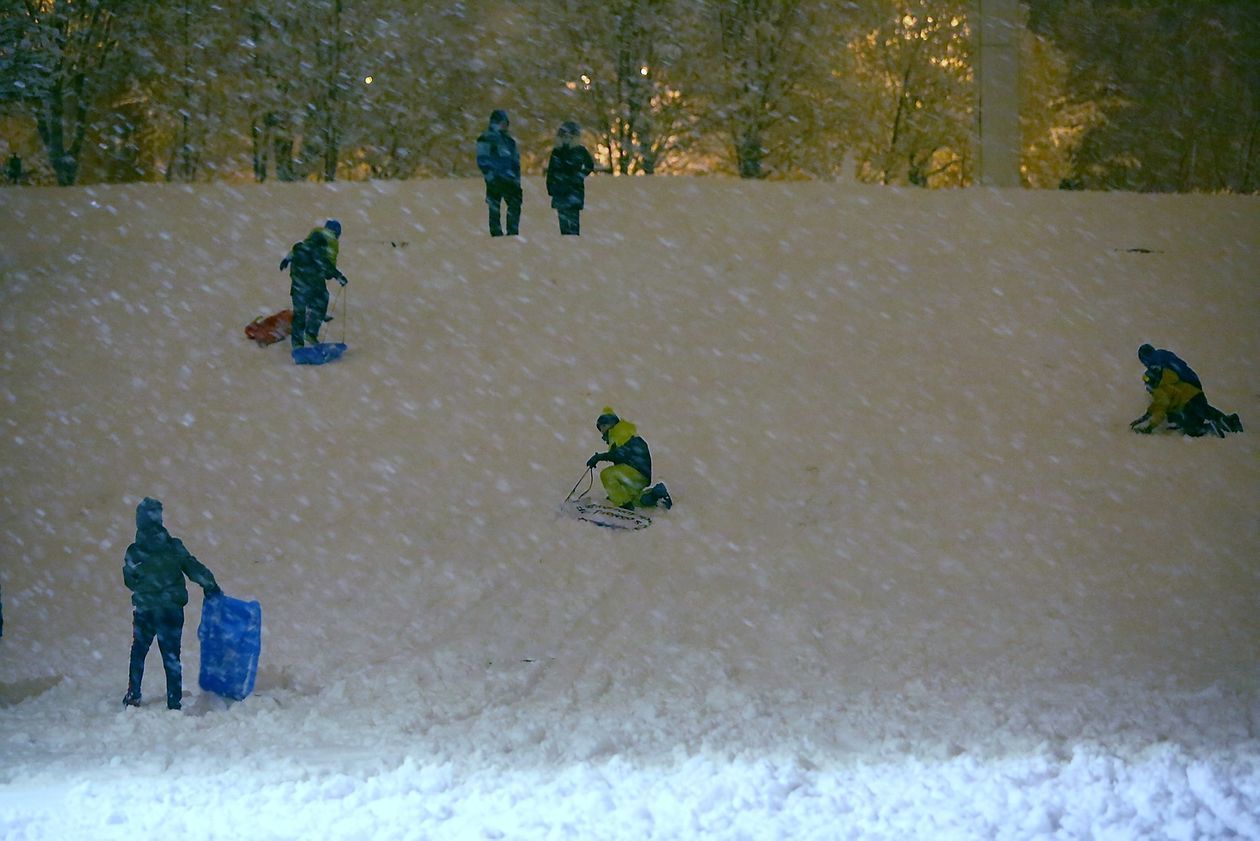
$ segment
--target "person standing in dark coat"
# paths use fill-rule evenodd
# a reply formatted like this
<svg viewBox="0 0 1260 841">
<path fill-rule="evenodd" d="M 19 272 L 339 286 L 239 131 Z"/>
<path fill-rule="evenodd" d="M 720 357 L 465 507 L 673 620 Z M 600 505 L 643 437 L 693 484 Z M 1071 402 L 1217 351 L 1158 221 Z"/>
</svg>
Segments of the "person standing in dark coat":
<svg viewBox="0 0 1260 841">
<path fill-rule="evenodd" d="M 124 584 L 132 592 L 133 616 L 133 634 L 127 692 L 123 700 L 124 706 L 139 706 L 145 659 L 154 638 L 158 641 L 166 678 L 167 709 L 180 710 L 182 695 L 182 674 L 180 652 L 185 606 L 188 600 L 185 576 L 202 587 L 205 598 L 215 598 L 222 593 L 212 573 L 189 552 L 180 540 L 171 536 L 162 523 L 162 502 L 146 497 L 136 509 L 137 539 L 127 548 L 123 568 Z"/>
<path fill-rule="evenodd" d="M 551 205 L 557 212 L 561 235 L 580 235 L 579 213 L 584 207 L 584 179 L 594 170 L 594 161 L 588 150 L 580 144 L 580 127 L 575 121 L 566 121 L 560 127 L 557 134 L 557 143 L 551 154 L 546 173 L 546 187 L 551 200 Z"/>
<path fill-rule="evenodd" d="M 515 140 L 508 134 L 509 120 L 506 111 L 497 108 L 491 114 L 487 130 L 478 137 L 476 143 L 476 162 L 485 179 L 486 202 L 489 213 L 489 231 L 492 236 L 500 236 L 504 233 L 501 221 L 501 204 L 507 202 L 506 233 L 510 236 L 518 235 L 523 195 L 521 184 L 519 155 Z"/>
</svg>

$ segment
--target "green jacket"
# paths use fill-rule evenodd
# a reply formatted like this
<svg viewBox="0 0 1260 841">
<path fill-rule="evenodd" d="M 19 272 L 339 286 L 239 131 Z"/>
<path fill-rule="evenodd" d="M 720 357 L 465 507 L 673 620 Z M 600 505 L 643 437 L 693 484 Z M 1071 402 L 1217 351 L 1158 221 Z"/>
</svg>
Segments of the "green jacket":
<svg viewBox="0 0 1260 841">
<path fill-rule="evenodd" d="M 345 277 L 336 265 L 339 254 L 339 241 L 335 235 L 326 228 L 320 227 L 312 230 L 305 239 L 295 244 L 281 263 L 281 268 L 289 268 L 293 285 L 310 287 L 321 285 L 328 279 L 341 279 Z"/>
</svg>

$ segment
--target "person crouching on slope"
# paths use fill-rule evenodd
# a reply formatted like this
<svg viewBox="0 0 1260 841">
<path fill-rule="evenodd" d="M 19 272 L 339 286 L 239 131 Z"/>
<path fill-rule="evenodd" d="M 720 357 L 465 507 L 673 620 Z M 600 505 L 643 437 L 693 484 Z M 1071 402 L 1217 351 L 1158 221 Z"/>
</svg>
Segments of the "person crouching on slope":
<svg viewBox="0 0 1260 841">
<path fill-rule="evenodd" d="M 180 653 L 185 606 L 188 600 L 185 576 L 202 587 L 205 598 L 216 598 L 222 593 L 212 573 L 189 552 L 180 540 L 171 536 L 162 523 L 162 502 L 146 497 L 136 508 L 136 538 L 126 551 L 123 569 L 124 584 L 131 592 L 133 608 L 133 634 L 127 692 L 123 700 L 124 706 L 139 706 L 145 658 L 156 635 L 165 672 L 168 710 L 181 709 L 182 687 L 182 671 Z"/>
<path fill-rule="evenodd" d="M 1144 345 L 1139 350 L 1139 358 L 1148 366 L 1143 376 L 1143 380 L 1152 399 L 1145 413 L 1129 424 L 1135 432 L 1149 434 L 1165 424 L 1172 429 L 1179 429 L 1188 436 L 1199 437 L 1210 433 L 1222 438 L 1229 432 L 1242 432 L 1242 426 L 1237 414 L 1227 415 L 1209 404 L 1196 374 L 1170 351 L 1160 351 L 1164 356 L 1158 356 L 1152 346 Z"/>
<path fill-rule="evenodd" d="M 318 343 L 318 333 L 326 318 L 329 296 L 326 281 L 335 278 L 343 288 L 349 281 L 337 267 L 339 243 L 342 227 L 337 219 L 328 219 L 322 227 L 313 229 L 304 240 L 296 243 L 280 263 L 280 270 L 290 269 L 292 310 L 291 341 L 293 350 Z"/>
<path fill-rule="evenodd" d="M 638 436 L 636 426 L 619 418 L 610 407 L 605 407 L 597 420 L 597 428 L 609 448 L 607 452 L 594 454 L 587 462 L 589 469 L 604 461 L 612 462 L 612 466 L 601 470 L 600 478 L 610 502 L 623 508 L 662 506 L 667 509 L 672 508 L 672 500 L 664 484 L 660 483 L 650 488 L 652 471 L 650 451 L 645 440 Z"/>
</svg>

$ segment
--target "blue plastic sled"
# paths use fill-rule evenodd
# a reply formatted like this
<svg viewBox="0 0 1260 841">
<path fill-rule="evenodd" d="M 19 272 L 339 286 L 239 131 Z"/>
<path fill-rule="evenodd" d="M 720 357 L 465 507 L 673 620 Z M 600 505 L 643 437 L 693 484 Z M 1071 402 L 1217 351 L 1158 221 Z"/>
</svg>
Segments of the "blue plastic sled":
<svg viewBox="0 0 1260 841">
<path fill-rule="evenodd" d="M 346 343 L 327 343 L 321 342 L 316 345 L 292 349 L 291 355 L 294 363 L 301 365 L 322 365 L 340 358 L 347 349 Z"/>
<path fill-rule="evenodd" d="M 261 607 L 258 601 L 244 601 L 223 595 L 204 600 L 198 633 L 201 649 L 199 684 L 202 690 L 211 692 L 236 700 L 243 700 L 253 691 L 261 646 Z"/>
</svg>

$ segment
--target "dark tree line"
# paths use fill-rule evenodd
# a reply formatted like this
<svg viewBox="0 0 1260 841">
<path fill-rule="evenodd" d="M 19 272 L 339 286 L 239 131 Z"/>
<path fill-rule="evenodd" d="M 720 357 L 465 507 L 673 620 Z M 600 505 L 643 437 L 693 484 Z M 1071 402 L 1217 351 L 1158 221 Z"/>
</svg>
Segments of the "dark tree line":
<svg viewBox="0 0 1260 841">
<path fill-rule="evenodd" d="M 11 180 L 63 184 L 140 180 L 397 178 L 476 175 L 469 147 L 492 107 L 509 108 L 527 170 L 539 172 L 560 121 L 580 121 L 602 167 L 620 174 L 713 172 L 748 178 L 851 178 L 889 184 L 956 186 L 971 183 L 975 125 L 972 0 L 454 0 L 448 3 L 399 4 L 388 0 L 258 0 L 237 4 L 196 0 L 0 0 L 0 146 Z M 1076 185 L 1102 189 L 1255 191 L 1260 140 L 1260 27 L 1253 0 L 1029 0 L 1021 52 L 1024 183 L 1033 186 Z"/>
<path fill-rule="evenodd" d="M 1151 191 L 1212 191 L 1255 192 L 1260 171 L 1260 9 L 1254 0 L 1191 2 L 1184 0 L 1033 0 L 1030 11 L 1030 27 L 1048 36 L 1070 59 L 1068 86 L 1073 97 L 1101 104 L 1105 118 L 1086 132 L 1074 155 L 1072 176 L 1083 186 Z"/>
</svg>

